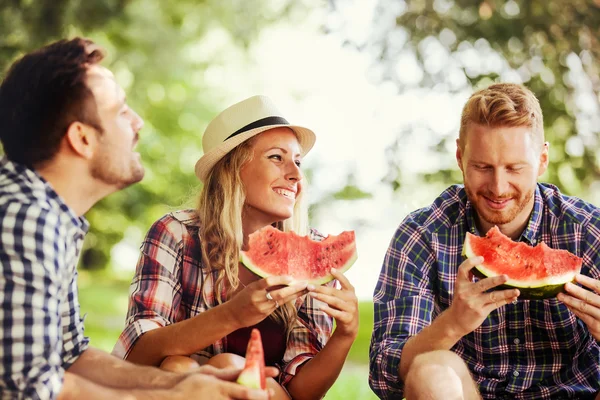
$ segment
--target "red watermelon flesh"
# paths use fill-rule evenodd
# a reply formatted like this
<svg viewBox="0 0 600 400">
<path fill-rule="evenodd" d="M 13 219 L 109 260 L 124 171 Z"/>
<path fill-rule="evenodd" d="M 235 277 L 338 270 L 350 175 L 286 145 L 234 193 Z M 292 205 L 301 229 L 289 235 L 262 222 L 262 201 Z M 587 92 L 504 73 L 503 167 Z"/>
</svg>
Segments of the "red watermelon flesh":
<svg viewBox="0 0 600 400">
<path fill-rule="evenodd" d="M 249 235 L 248 250 L 241 252 L 241 262 L 249 269 L 261 277 L 290 275 L 297 281 L 306 281 L 319 285 L 331 281 L 334 277 L 329 273 L 332 267 L 344 273 L 358 259 L 354 231 L 345 231 L 336 236 L 331 235 L 322 241 L 315 241 L 306 236 L 300 236 L 293 232 L 283 232 L 271 226 L 267 226 Z"/>
<path fill-rule="evenodd" d="M 265 367 L 263 346 L 259 329 L 254 328 L 251 332 L 250 339 L 247 346 L 245 367 L 237 379 L 237 383 L 255 389 L 266 389 Z"/>
<path fill-rule="evenodd" d="M 469 258 L 477 256 L 483 256 L 484 262 L 474 268 L 474 273 L 482 277 L 488 277 L 506 274 L 509 279 L 501 288 L 520 288 L 522 298 L 538 299 L 552 297 L 563 290 L 564 284 L 574 280 L 575 275 L 581 271 L 582 259 L 565 250 L 550 248 L 543 242 L 534 247 L 522 242 L 515 242 L 505 235 L 504 236 L 496 226 L 489 230 L 485 237 L 479 237 L 467 232 L 462 254 Z"/>
</svg>

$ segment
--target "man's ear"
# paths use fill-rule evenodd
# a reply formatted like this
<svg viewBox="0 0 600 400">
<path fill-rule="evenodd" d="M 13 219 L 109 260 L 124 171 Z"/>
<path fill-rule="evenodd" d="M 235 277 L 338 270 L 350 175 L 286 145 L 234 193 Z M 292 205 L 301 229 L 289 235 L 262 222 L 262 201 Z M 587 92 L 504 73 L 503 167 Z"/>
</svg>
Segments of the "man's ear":
<svg viewBox="0 0 600 400">
<path fill-rule="evenodd" d="M 459 139 L 456 139 L 456 160 L 459 167 L 462 172 L 463 171 L 462 160 L 462 151 L 460 145 Z"/>
<path fill-rule="evenodd" d="M 549 142 L 544 142 L 542 150 L 540 155 L 539 166 L 538 177 L 544 174 L 546 171 L 549 164 Z"/>
<path fill-rule="evenodd" d="M 67 130 L 65 137 L 66 143 L 75 154 L 87 159 L 91 159 L 94 153 L 97 143 L 97 131 L 88 125 L 87 125 L 77 121 L 72 123 L 71 123 Z"/>
</svg>

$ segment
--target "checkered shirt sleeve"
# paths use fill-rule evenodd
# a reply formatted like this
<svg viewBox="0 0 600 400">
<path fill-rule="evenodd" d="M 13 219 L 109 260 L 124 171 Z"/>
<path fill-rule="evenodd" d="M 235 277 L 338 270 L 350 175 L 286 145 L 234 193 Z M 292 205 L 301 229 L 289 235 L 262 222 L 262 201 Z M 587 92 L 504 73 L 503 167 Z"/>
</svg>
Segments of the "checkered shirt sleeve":
<svg viewBox="0 0 600 400">
<path fill-rule="evenodd" d="M 179 322 L 186 317 L 179 312 L 182 301 L 182 286 L 179 281 L 182 271 L 181 265 L 183 261 L 182 250 L 184 243 L 189 240 L 186 230 L 180 222 L 167 216 L 154 223 L 141 246 L 141 253 L 130 288 L 129 308 L 126 320 L 126 326 L 115 346 L 112 353 L 119 357 L 126 358 L 131 351 L 136 341 L 145 333 L 151 330 Z M 202 296 L 195 296 L 200 304 L 195 305 L 201 309 L 205 309 L 202 300 Z"/>
<path fill-rule="evenodd" d="M 417 228 L 406 220 L 397 230 L 385 256 L 380 276 L 374 293 L 374 325 L 370 353 L 370 372 L 369 383 L 374 392 L 382 399 L 402 398 L 402 383 L 398 378 L 398 369 L 402 350 L 409 337 L 415 335 L 431 323 L 434 303 L 430 281 L 431 266 L 434 261 L 433 255 L 424 242 Z"/>
<path fill-rule="evenodd" d="M 0 297 L 2 304 L 0 311 L 3 332 L 0 348 L 2 379 L 0 383 L 1 399 L 56 399 L 62 387 L 64 372 L 88 346 L 88 339 L 83 336 L 83 324 L 79 316 L 76 275 L 68 262 L 79 255 L 70 249 L 73 239 L 60 223 L 58 214 L 35 204 L 24 204 L 20 202 L 6 203 L 0 210 L 0 263 L 2 270 L 0 281 Z M 78 239 L 83 240 L 83 235 Z"/>
</svg>

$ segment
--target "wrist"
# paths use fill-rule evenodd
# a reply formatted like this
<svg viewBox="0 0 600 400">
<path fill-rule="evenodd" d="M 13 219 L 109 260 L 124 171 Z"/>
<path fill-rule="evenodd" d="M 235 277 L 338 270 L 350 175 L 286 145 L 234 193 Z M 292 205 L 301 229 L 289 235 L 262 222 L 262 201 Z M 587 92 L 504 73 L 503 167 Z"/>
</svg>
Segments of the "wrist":
<svg viewBox="0 0 600 400">
<path fill-rule="evenodd" d="M 167 371 L 154 367 L 143 367 L 149 370 L 141 373 L 146 375 L 148 380 L 147 381 L 148 385 L 143 387 L 158 389 L 170 389 L 177 385 L 185 376 L 184 374 Z"/>
<path fill-rule="evenodd" d="M 232 306 L 230 301 L 228 301 L 213 309 L 220 313 L 219 320 L 223 322 L 223 327 L 230 333 L 236 330 L 240 329 L 244 327 L 236 316 L 236 314 Z"/>
<path fill-rule="evenodd" d="M 346 345 L 347 348 L 351 347 L 355 340 L 358 332 L 349 332 L 341 330 L 336 328 L 333 333 L 330 339 L 330 341 L 332 340 L 336 341 L 339 345 Z"/>
<path fill-rule="evenodd" d="M 442 333 L 446 340 L 453 343 L 451 347 L 457 342 L 464 336 L 470 332 L 465 332 L 460 326 L 456 324 L 456 318 L 453 317 L 449 309 L 448 309 L 437 317 L 432 324 L 437 325 L 437 329 Z"/>
</svg>

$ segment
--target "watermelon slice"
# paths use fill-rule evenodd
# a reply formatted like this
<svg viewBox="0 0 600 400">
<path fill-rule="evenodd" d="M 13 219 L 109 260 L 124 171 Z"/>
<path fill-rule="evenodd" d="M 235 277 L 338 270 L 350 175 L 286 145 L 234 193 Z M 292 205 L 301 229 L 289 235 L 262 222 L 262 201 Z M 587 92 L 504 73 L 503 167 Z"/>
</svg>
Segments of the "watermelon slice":
<svg viewBox="0 0 600 400">
<path fill-rule="evenodd" d="M 306 236 L 300 236 L 293 232 L 283 232 L 269 225 L 255 232 L 249 236 L 248 250 L 241 252 L 240 259 L 245 266 L 256 274 L 262 277 L 288 275 L 292 276 L 296 281 L 308 281 L 313 284 L 320 285 L 328 282 L 335 278 L 330 274 L 331 267 L 343 272 L 350 268 L 357 258 L 355 235 L 354 231 L 345 231 L 336 236 L 331 235 L 322 241 L 315 241 Z"/>
<path fill-rule="evenodd" d="M 237 378 L 237 383 L 255 389 L 266 389 L 265 367 L 263 347 L 260 332 L 258 329 L 254 328 L 251 333 L 250 339 L 247 346 L 245 367 Z"/>
<path fill-rule="evenodd" d="M 520 292 L 520 299 L 543 299 L 553 297 L 563 290 L 565 283 L 573 281 L 576 275 L 580 272 L 582 265 L 582 259 L 565 250 L 555 249 L 550 248 L 543 242 L 534 247 L 522 242 L 515 242 L 500 232 L 499 228 L 495 226 L 487 232 L 486 237 L 479 237 L 467 232 L 462 254 L 468 258 L 479 256 L 483 256 L 484 260 L 483 264 L 475 266 L 473 270 L 474 275 L 483 278 L 506 274 L 509 279 L 505 284 L 494 289 L 505 289 L 518 288 Z"/>
</svg>

